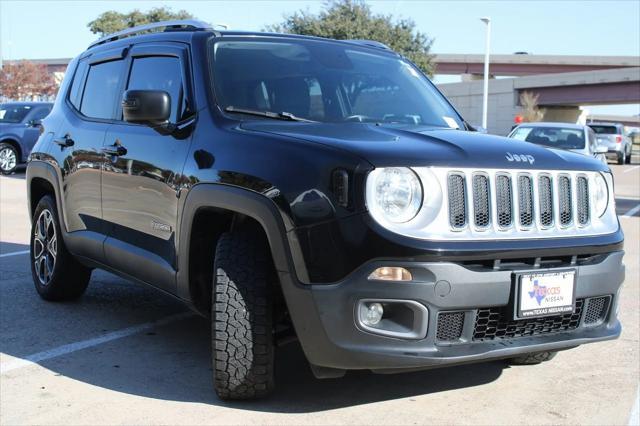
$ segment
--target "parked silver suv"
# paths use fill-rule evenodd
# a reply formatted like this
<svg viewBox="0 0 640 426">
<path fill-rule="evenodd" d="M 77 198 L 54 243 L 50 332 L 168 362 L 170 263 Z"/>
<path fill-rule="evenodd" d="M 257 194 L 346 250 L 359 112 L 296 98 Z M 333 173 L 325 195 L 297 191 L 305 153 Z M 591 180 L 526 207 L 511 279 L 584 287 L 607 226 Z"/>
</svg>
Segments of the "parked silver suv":
<svg viewBox="0 0 640 426">
<path fill-rule="evenodd" d="M 623 125 L 618 123 L 588 123 L 589 127 L 591 127 L 596 134 L 599 145 L 606 146 L 608 150 L 607 154 L 607 159 L 616 159 L 619 165 L 626 164 L 630 164 L 632 153 L 632 140 L 627 136 L 625 134 Z"/>
<path fill-rule="evenodd" d="M 567 150 L 588 156 L 596 158 L 606 164 L 607 160 L 605 156 L 608 152 L 608 146 L 598 143 L 596 133 L 588 126 L 579 124 L 548 122 L 538 122 L 536 123 L 524 123 L 513 130 L 508 137 L 544 146 L 550 148 Z"/>
</svg>

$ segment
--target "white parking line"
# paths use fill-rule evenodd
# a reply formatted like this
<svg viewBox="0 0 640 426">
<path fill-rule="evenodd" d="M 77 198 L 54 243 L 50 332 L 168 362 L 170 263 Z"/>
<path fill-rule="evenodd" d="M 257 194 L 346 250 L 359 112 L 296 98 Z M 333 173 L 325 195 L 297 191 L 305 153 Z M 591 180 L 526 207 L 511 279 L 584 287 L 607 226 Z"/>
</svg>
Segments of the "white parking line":
<svg viewBox="0 0 640 426">
<path fill-rule="evenodd" d="M 630 415 L 628 425 L 631 426 L 635 426 L 640 425 L 640 385 L 639 387 L 636 394 L 635 402 Z"/>
<path fill-rule="evenodd" d="M 193 316 L 192 312 L 184 312 L 156 321 L 126 328 L 105 334 L 101 336 L 94 338 L 64 345 L 48 350 L 29 355 L 23 358 L 16 358 L 4 363 L 0 364 L 0 374 L 4 374 L 10 371 L 34 365 L 40 362 L 75 352 L 135 334 Z"/>
<path fill-rule="evenodd" d="M 624 173 L 628 173 L 635 170 L 640 169 L 640 166 L 636 166 L 628 168 L 627 168 L 622 172 Z"/>
<path fill-rule="evenodd" d="M 629 210 L 620 217 L 624 218 L 628 218 L 633 217 L 639 210 L 640 212 L 640 204 L 637 205 Z"/>
<path fill-rule="evenodd" d="M 0 258 L 14 256 L 28 254 L 31 252 L 29 250 L 25 250 L 25 251 L 12 252 L 3 254 L 0 254 Z"/>
</svg>

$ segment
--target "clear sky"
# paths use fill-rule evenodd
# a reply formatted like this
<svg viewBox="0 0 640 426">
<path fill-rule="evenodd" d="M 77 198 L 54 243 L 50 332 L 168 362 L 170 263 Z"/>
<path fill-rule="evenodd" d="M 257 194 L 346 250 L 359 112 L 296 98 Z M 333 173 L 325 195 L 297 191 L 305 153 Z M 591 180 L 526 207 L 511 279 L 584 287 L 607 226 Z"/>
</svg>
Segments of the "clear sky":
<svg viewBox="0 0 640 426">
<path fill-rule="evenodd" d="M 521 51 L 537 54 L 640 56 L 640 0 L 616 1 L 561 1 L 413 1 L 368 1 L 374 12 L 412 18 L 416 22 L 418 30 L 435 39 L 432 50 L 436 53 L 484 53 L 484 24 L 477 18 L 488 15 L 492 20 L 492 53 L 510 53 Z M 135 8 L 143 10 L 158 6 L 169 6 L 175 10 L 185 9 L 206 22 L 228 24 L 232 29 L 261 30 L 265 25 L 281 21 L 284 15 L 304 8 L 314 12 L 320 10 L 323 4 L 319 1 L 100 1 L 56 1 L 0 0 L 0 42 L 2 58 L 9 59 L 50 58 L 73 57 L 82 51 L 97 37 L 88 30 L 87 23 L 104 11 L 111 10 L 127 12 Z M 623 111 L 635 112 L 627 106 L 619 108 Z"/>
</svg>

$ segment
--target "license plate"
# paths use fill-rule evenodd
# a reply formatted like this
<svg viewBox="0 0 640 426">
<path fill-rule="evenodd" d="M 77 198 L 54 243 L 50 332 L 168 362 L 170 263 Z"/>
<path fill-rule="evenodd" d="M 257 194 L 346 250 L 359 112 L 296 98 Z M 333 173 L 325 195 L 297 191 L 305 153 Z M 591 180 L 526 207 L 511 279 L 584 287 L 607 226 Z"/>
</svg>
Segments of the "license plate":
<svg viewBox="0 0 640 426">
<path fill-rule="evenodd" d="M 576 270 L 564 270 L 566 271 L 531 273 L 527 273 L 519 275 L 519 285 L 517 309 L 517 318 L 532 318 L 565 314 L 574 312 L 575 306 L 575 286 Z"/>
</svg>

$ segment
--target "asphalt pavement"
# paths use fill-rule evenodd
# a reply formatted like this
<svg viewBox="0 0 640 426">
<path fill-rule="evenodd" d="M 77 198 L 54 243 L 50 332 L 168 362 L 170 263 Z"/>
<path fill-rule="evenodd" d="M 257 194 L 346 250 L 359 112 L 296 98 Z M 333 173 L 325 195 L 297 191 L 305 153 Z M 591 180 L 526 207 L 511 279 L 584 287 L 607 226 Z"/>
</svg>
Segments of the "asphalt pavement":
<svg viewBox="0 0 640 426">
<path fill-rule="evenodd" d="M 86 294 L 77 302 L 51 303 L 41 300 L 34 290 L 27 258 L 29 227 L 24 173 L 0 178 L 0 424 L 368 424 L 634 424 L 638 422 L 640 267 L 640 167 L 635 156 L 633 165 L 610 165 L 615 176 L 617 208 L 624 229 L 627 271 L 620 310 L 623 332 L 619 340 L 587 345 L 560 353 L 553 361 L 535 366 L 509 366 L 502 361 L 395 375 L 377 375 L 367 372 L 349 372 L 343 379 L 315 380 L 297 343 L 277 349 L 277 392 L 270 398 L 254 402 L 231 403 L 218 400 L 212 390 L 208 322 L 188 311 L 180 302 L 149 287 L 134 284 L 105 272 L 95 271 Z"/>
</svg>

